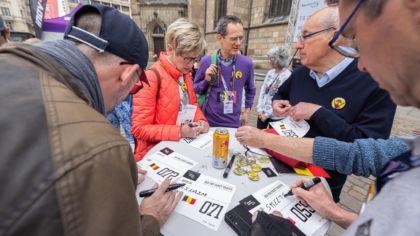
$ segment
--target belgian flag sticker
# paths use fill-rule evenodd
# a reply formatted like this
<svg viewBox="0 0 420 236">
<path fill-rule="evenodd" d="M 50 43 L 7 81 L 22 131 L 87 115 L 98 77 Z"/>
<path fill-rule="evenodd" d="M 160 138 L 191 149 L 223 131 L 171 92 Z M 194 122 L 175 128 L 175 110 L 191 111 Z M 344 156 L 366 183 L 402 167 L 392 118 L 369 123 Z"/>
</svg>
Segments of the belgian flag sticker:
<svg viewBox="0 0 420 236">
<path fill-rule="evenodd" d="M 189 196 L 185 195 L 182 200 L 183 201 L 184 201 L 189 204 L 192 205 L 194 205 L 196 201 L 197 200 Z"/>
<path fill-rule="evenodd" d="M 159 166 L 154 163 L 149 166 L 154 170 L 160 169 L 159 168 Z"/>
</svg>

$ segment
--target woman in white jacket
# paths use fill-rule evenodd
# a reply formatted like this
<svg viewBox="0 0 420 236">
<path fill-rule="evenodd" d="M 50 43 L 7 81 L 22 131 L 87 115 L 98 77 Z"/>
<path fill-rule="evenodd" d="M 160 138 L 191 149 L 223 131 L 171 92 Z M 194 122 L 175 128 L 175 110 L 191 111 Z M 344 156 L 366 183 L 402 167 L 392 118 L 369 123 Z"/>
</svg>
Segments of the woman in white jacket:
<svg viewBox="0 0 420 236">
<path fill-rule="evenodd" d="M 267 128 L 269 122 L 272 121 L 281 119 L 283 117 L 274 117 L 272 111 L 272 98 L 275 94 L 280 86 L 290 77 L 291 71 L 287 69 L 287 63 L 289 56 L 289 49 L 285 46 L 271 48 L 267 53 L 269 62 L 273 69 L 267 72 L 265 79 L 260 92 L 257 108 L 258 115 L 257 126 L 259 129 L 263 129 Z"/>
</svg>

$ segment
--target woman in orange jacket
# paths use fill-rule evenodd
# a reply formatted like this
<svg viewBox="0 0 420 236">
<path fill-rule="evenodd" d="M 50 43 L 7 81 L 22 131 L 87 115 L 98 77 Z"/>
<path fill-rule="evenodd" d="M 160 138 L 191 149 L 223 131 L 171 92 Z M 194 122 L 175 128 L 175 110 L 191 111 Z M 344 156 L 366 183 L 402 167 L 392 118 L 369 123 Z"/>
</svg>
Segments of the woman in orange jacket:
<svg viewBox="0 0 420 236">
<path fill-rule="evenodd" d="M 197 136 L 201 133 L 208 132 L 209 126 L 207 121 L 198 105 L 192 83 L 191 70 L 193 63 L 199 60 L 199 55 L 206 45 L 204 38 L 197 25 L 184 19 L 178 19 L 169 26 L 166 35 L 167 51 L 161 53 L 159 59 L 146 73 L 150 86 L 146 86 L 133 97 L 132 127 L 131 131 L 136 141 L 135 154 L 136 161 L 140 161 L 143 157 L 154 145 L 163 140 L 168 140 L 177 141 L 184 137 L 193 138 Z"/>
</svg>

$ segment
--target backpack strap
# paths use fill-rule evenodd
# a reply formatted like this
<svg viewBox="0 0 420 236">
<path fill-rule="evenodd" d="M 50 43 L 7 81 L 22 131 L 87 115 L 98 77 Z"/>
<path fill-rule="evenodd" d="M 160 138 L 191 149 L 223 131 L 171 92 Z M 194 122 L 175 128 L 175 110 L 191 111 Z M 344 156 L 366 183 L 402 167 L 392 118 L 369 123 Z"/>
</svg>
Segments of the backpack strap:
<svg viewBox="0 0 420 236">
<path fill-rule="evenodd" d="M 161 80 L 160 75 L 156 69 L 152 67 L 148 69 L 153 72 L 156 76 L 157 80 L 157 84 L 158 86 L 157 85 L 156 101 L 158 100 L 159 96 L 160 89 L 161 85 Z"/>
<path fill-rule="evenodd" d="M 205 115 L 205 111 L 208 103 L 208 98 L 211 91 L 212 86 L 214 85 L 216 80 L 217 80 L 217 75 L 213 76 L 208 87 L 207 88 L 205 94 L 205 98 L 203 103 L 200 108 Z M 217 65 L 217 54 L 216 52 L 211 55 L 211 64 Z"/>
</svg>

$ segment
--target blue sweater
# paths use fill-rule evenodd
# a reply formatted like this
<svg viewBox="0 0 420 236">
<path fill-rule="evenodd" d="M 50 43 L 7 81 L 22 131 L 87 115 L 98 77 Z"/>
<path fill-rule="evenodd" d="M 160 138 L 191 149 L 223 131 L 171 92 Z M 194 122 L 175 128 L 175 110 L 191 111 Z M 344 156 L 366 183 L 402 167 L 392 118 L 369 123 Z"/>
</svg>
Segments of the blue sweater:
<svg viewBox="0 0 420 236">
<path fill-rule="evenodd" d="M 311 127 L 306 137 L 311 137 L 322 136 L 334 138 L 343 141 L 352 141 L 359 138 L 389 138 L 396 107 L 391 100 L 389 94 L 385 91 L 379 88 L 377 84 L 367 73 L 361 72 L 357 69 L 357 60 L 355 60 L 334 79 L 323 87 L 319 88 L 315 80 L 309 76 L 309 69 L 305 67 L 301 67 L 295 70 L 290 77 L 279 89 L 273 100 L 285 99 L 289 101 L 291 105 L 295 105 L 300 102 L 305 102 L 317 104 L 323 106 L 319 110 L 315 112 L 308 122 Z M 339 97 L 344 98 L 347 104 L 341 109 L 334 109 L 331 104 L 334 99 Z"/>
<path fill-rule="evenodd" d="M 348 175 L 353 174 L 364 176 L 370 176 L 368 175 L 378 176 L 385 165 L 392 159 L 410 150 L 409 149 L 408 145 L 402 140 L 398 138 L 392 138 L 387 140 L 379 139 L 358 139 L 351 143 L 344 142 L 329 138 L 317 137 L 314 142 L 313 153 L 313 162 L 314 164 L 330 170 L 335 170 L 340 173 Z"/>
</svg>

